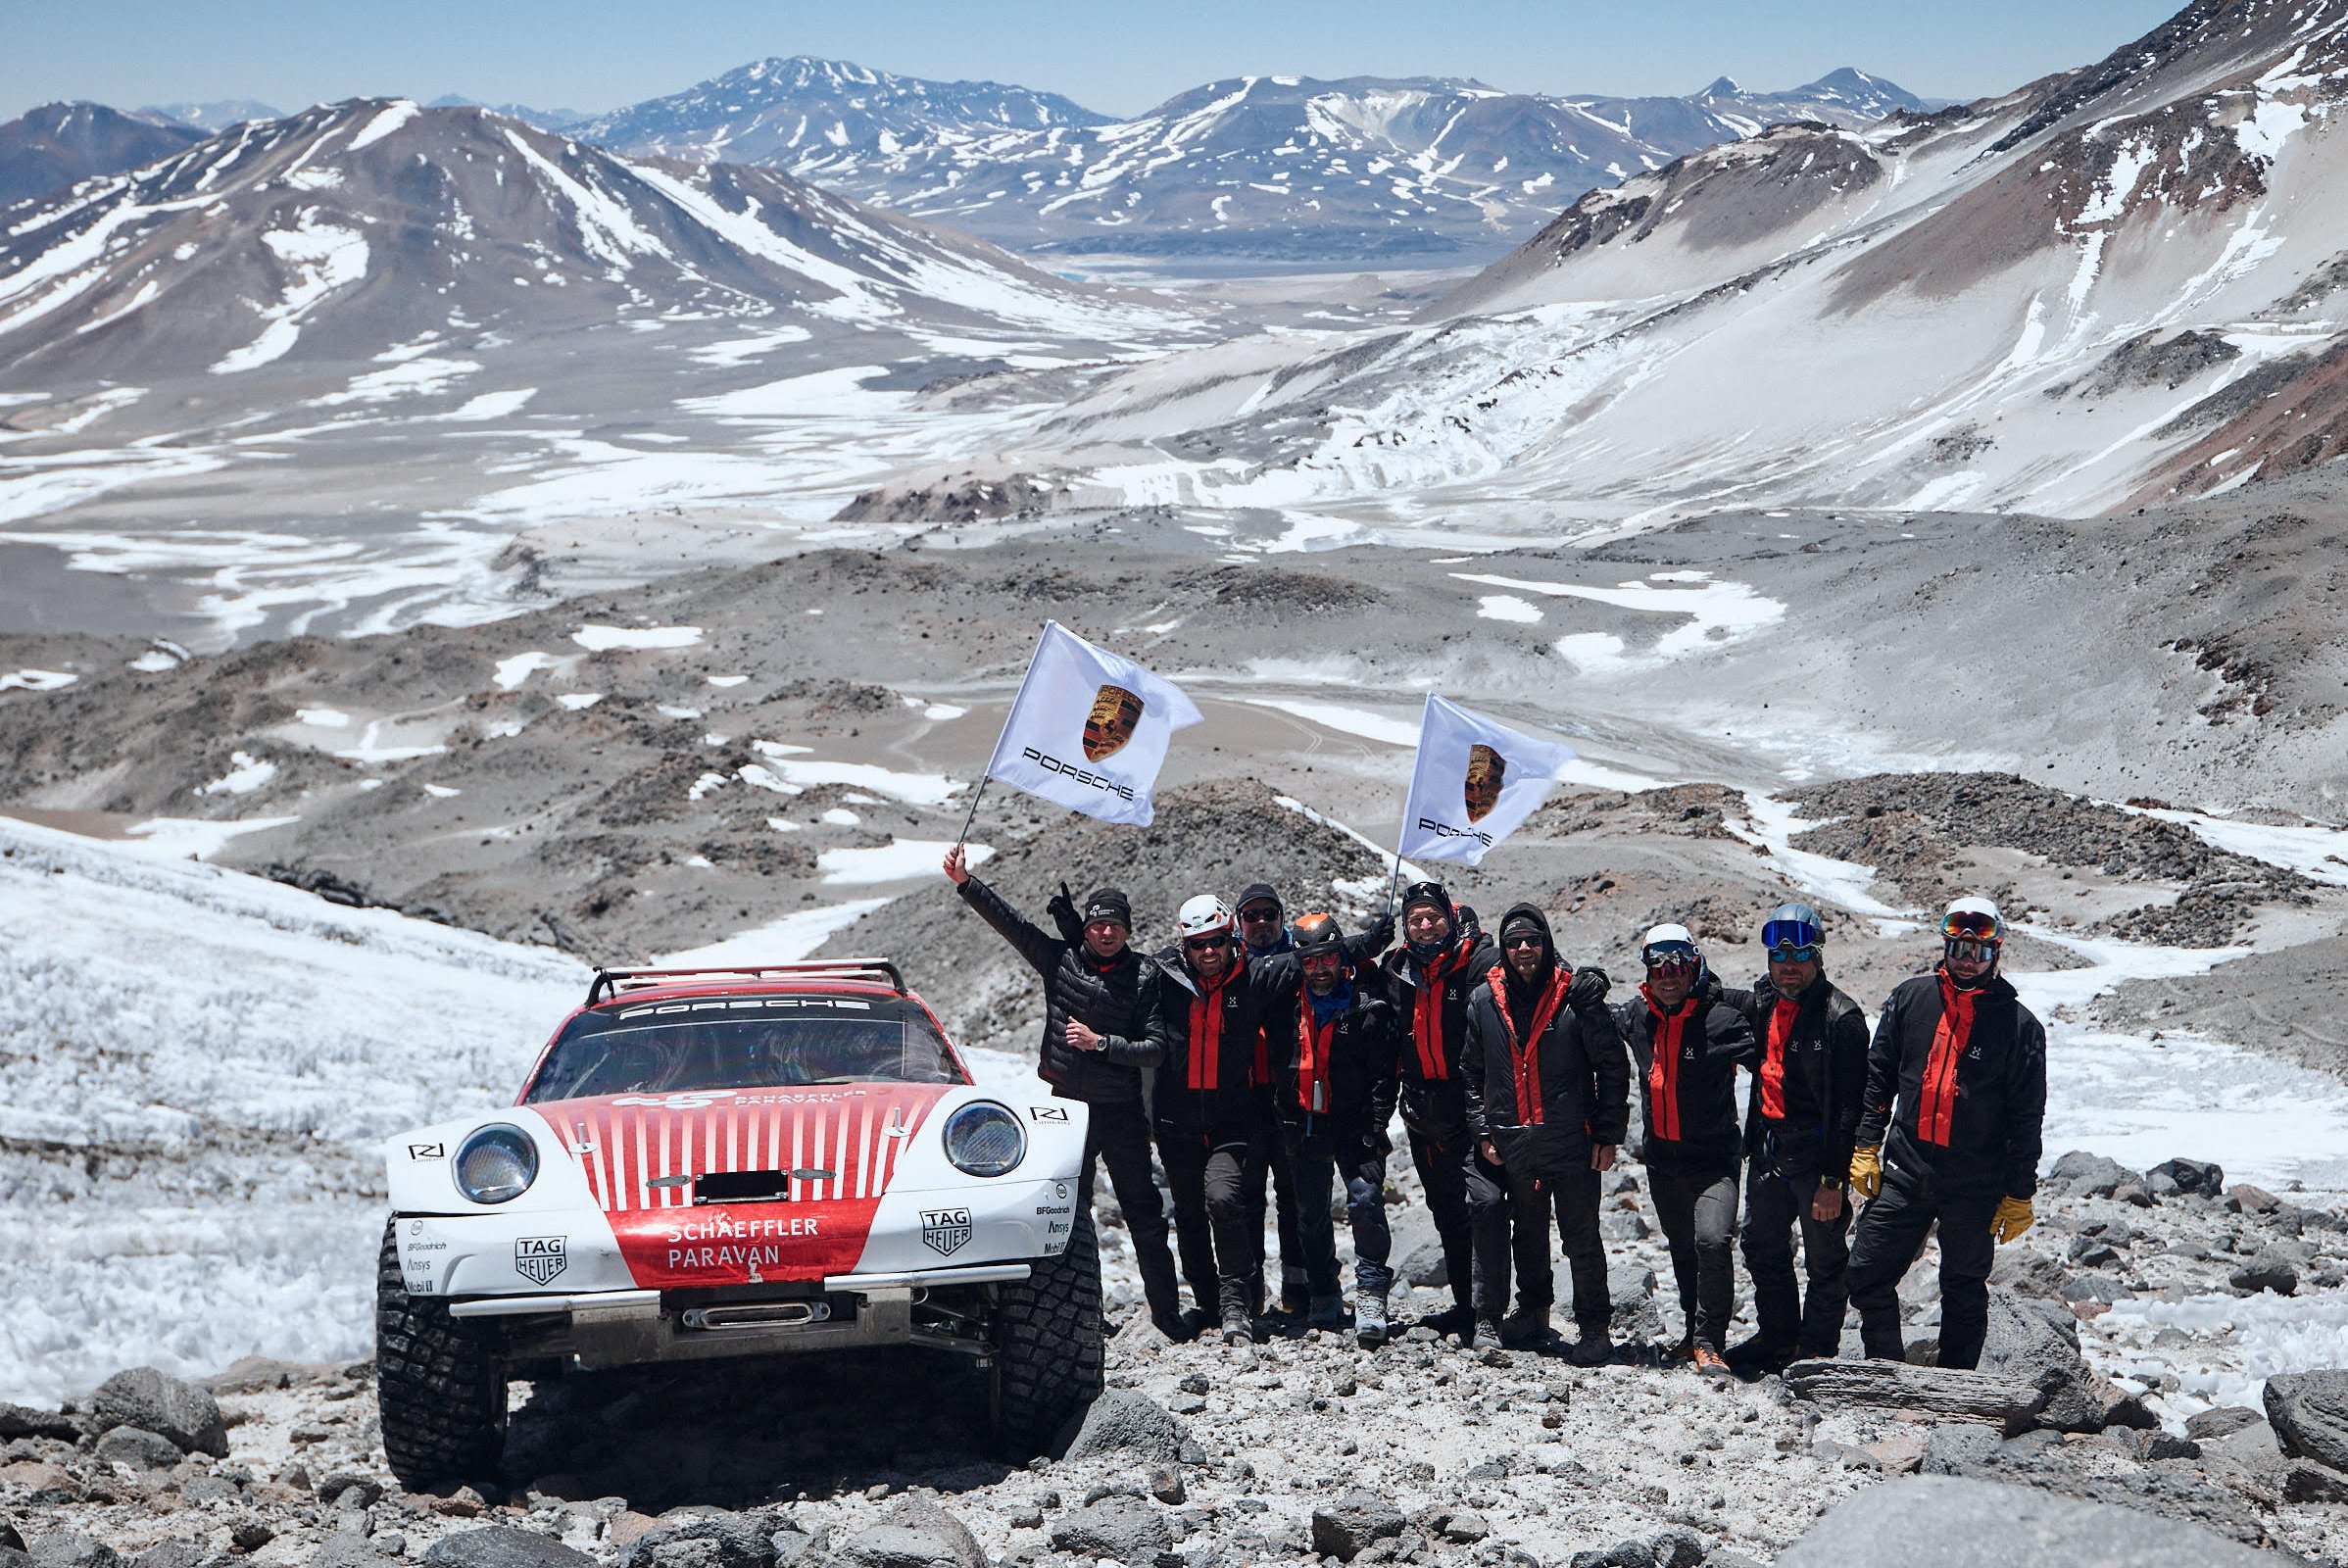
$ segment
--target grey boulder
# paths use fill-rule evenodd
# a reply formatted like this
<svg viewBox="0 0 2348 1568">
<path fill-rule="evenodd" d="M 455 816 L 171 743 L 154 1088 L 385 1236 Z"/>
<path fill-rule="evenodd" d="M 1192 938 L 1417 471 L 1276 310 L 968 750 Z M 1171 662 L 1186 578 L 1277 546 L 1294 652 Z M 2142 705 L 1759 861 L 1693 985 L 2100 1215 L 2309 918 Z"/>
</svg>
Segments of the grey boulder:
<svg viewBox="0 0 2348 1568">
<path fill-rule="evenodd" d="M 2290 1255 L 2275 1247 L 2263 1250 L 2248 1262 L 2230 1272 L 2227 1282 L 2235 1289 L 2250 1294 L 2269 1292 L 2286 1297 L 2296 1294 L 2299 1278 L 2296 1263 Z"/>
<path fill-rule="evenodd" d="M 1131 1456 L 1148 1465 L 1174 1463 L 1180 1458 L 1183 1433 L 1175 1418 L 1151 1397 L 1134 1390 L 1109 1390 L 1097 1398 L 1084 1413 L 1064 1452 L 1067 1459 L 1080 1459 L 1114 1454 Z"/>
<path fill-rule="evenodd" d="M 837 1559 L 859 1568 L 985 1568 L 987 1557 L 971 1531 L 959 1519 L 935 1504 L 914 1498 L 904 1498 L 886 1512 L 879 1523 L 846 1539 L 836 1549 Z"/>
<path fill-rule="evenodd" d="M 1388 1497 L 1358 1487 L 1312 1511 L 1310 1525 L 1314 1552 L 1348 1562 L 1375 1543 L 1400 1535 L 1407 1520 Z"/>
<path fill-rule="evenodd" d="M 2054 1562 L 2065 1568 L 2268 1568 L 2274 1558 L 2193 1525 L 2110 1504 L 2084 1502 L 2039 1491 L 1955 1477 L 1918 1476 L 1870 1488 L 1836 1505 L 1818 1526 L 1777 1560 L 1777 1568 L 1842 1568 L 1883 1559 L 1891 1543 L 1902 1568 L 2035 1568 Z"/>
<path fill-rule="evenodd" d="M 427 1568 L 594 1568 L 594 1559 L 549 1537 L 510 1526 L 494 1526 L 460 1532 L 443 1538 L 427 1548 L 422 1560 Z"/>
<path fill-rule="evenodd" d="M 1992 1290 L 1989 1298 L 1989 1322 L 1979 1365 L 1980 1372 L 2043 1391 L 2048 1397 L 2036 1416 L 2037 1422 L 2060 1431 L 2095 1431 L 2103 1428 L 2108 1402 L 2085 1363 L 2078 1342 L 2075 1316 L 2060 1303 Z"/>
<path fill-rule="evenodd" d="M 2074 1150 L 2058 1158 L 2048 1174 L 2051 1182 L 2078 1196 L 2109 1198 L 2123 1185 L 2142 1185 L 2144 1177 L 2107 1156 Z"/>
<path fill-rule="evenodd" d="M 1170 1549 L 1173 1539 L 1170 1523 L 1155 1507 L 1141 1497 L 1121 1494 L 1104 1497 L 1062 1515 L 1053 1525 L 1050 1538 L 1055 1549 L 1090 1559 L 1104 1557 L 1122 1563 L 1153 1563 L 1158 1552 Z"/>
<path fill-rule="evenodd" d="M 2336 1471 L 2348 1472 L 2348 1370 L 2332 1369 L 2271 1377 L 2266 1384 L 2265 1406 L 2278 1445 L 2285 1453 L 2310 1459 Z"/>
<path fill-rule="evenodd" d="M 2224 1170 L 2218 1163 L 2179 1157 L 2171 1159 L 2153 1167 L 2147 1175 L 2165 1177 L 2174 1184 L 2180 1194 L 2210 1198 L 2216 1198 L 2224 1192 Z"/>
<path fill-rule="evenodd" d="M 33 1539 L 26 1551 L 33 1568 L 121 1568 L 121 1558 L 113 1547 L 91 1538 L 69 1532 L 57 1532 Z"/>
<path fill-rule="evenodd" d="M 102 1384 L 90 1400 L 96 1429 L 127 1426 L 158 1434 L 185 1452 L 202 1452 L 218 1457 L 227 1456 L 226 1424 L 217 1401 L 209 1392 L 148 1366 L 120 1372 Z"/>
<path fill-rule="evenodd" d="M 99 1439 L 94 1448 L 97 1458 L 142 1470 L 169 1469 L 177 1464 L 183 1456 L 181 1449 L 170 1440 L 158 1434 L 129 1426 L 117 1426 Z"/>
</svg>

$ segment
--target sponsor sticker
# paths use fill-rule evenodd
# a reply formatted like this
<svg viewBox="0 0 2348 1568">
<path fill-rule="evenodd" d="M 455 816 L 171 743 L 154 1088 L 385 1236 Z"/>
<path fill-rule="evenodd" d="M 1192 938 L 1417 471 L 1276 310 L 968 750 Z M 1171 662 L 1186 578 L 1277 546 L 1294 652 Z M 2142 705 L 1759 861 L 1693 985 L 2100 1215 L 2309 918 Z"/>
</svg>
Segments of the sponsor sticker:
<svg viewBox="0 0 2348 1568">
<path fill-rule="evenodd" d="M 517 1273 L 541 1286 L 547 1285 L 563 1271 L 566 1265 L 566 1237 L 525 1237 L 516 1239 L 514 1246 L 514 1265 Z"/>
<path fill-rule="evenodd" d="M 408 1157 L 413 1161 L 432 1161 L 445 1159 L 445 1144 L 437 1142 L 432 1143 L 412 1143 L 407 1146 Z"/>
<path fill-rule="evenodd" d="M 933 1250 L 942 1255 L 951 1255 L 968 1243 L 972 1234 L 971 1210 L 964 1207 L 922 1211 L 922 1241 Z"/>
<path fill-rule="evenodd" d="M 1068 1116 L 1065 1107 L 1051 1105 L 1030 1106 L 1031 1118 L 1036 1121 L 1067 1122 Z"/>
</svg>

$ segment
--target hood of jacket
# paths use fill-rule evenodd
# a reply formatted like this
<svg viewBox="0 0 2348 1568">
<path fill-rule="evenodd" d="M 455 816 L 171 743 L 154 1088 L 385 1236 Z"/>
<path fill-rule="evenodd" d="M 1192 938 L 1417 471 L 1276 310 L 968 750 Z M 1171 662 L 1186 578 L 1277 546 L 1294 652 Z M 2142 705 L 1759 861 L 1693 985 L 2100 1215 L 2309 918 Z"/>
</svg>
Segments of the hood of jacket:
<svg viewBox="0 0 2348 1568">
<path fill-rule="evenodd" d="M 1510 990 L 1536 991 L 1545 986 L 1557 967 L 1557 955 L 1551 930 L 1544 913 L 1531 903 L 1520 903 L 1509 906 L 1498 925 L 1499 962 Z M 1521 980 L 1509 960 L 1505 941 L 1506 932 L 1521 919 L 1529 919 L 1538 929 L 1541 940 L 1541 964 L 1536 978 L 1530 983 Z"/>
</svg>

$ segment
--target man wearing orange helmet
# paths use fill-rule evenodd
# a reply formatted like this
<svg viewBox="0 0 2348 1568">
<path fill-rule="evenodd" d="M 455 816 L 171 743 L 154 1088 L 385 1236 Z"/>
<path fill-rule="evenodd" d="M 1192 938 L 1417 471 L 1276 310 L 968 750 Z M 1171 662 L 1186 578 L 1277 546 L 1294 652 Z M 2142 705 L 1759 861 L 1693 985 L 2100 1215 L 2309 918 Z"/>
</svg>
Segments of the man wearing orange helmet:
<svg viewBox="0 0 2348 1568">
<path fill-rule="evenodd" d="M 1995 905 L 1984 898 L 1964 898 L 1950 905 L 1942 922 L 1943 957 L 1933 973 L 1903 982 L 1889 997 L 1870 1047 L 1866 1091 L 1849 1170 L 1851 1189 L 1869 1200 L 1857 1223 L 1847 1272 L 1850 1299 L 1860 1310 L 1866 1353 L 1876 1358 L 1904 1359 L 1897 1286 L 1937 1221 L 1940 1250 L 1941 1319 L 1937 1364 L 1962 1369 L 1977 1367 L 1987 1328 L 1987 1282 L 1997 1243 L 2013 1240 L 2031 1226 L 2046 1093 L 2044 1029 L 1996 969 L 2007 932 Z"/>
</svg>

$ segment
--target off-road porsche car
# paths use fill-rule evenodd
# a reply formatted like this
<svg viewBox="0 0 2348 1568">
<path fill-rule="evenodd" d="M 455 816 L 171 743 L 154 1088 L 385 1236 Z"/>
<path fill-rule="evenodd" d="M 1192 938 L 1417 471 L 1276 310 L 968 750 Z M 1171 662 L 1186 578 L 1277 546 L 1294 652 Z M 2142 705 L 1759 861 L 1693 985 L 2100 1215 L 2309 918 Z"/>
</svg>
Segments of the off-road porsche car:
<svg viewBox="0 0 2348 1568">
<path fill-rule="evenodd" d="M 1034 1089 L 978 1089 L 934 1015 L 889 962 L 860 960 L 735 969 L 604 971 L 547 1045 L 514 1106 L 401 1133 L 385 1146 L 392 1212 L 378 1257 L 378 1387 L 383 1446 L 403 1483 L 494 1475 L 504 1440 L 509 1377 L 546 1370 L 877 1346 L 918 1346 L 962 1352 L 990 1374 L 996 1435 L 1004 1446 L 1030 1454 L 1101 1388 L 1101 1278 L 1091 1220 L 1075 1204 L 1086 1109 Z"/>
</svg>

